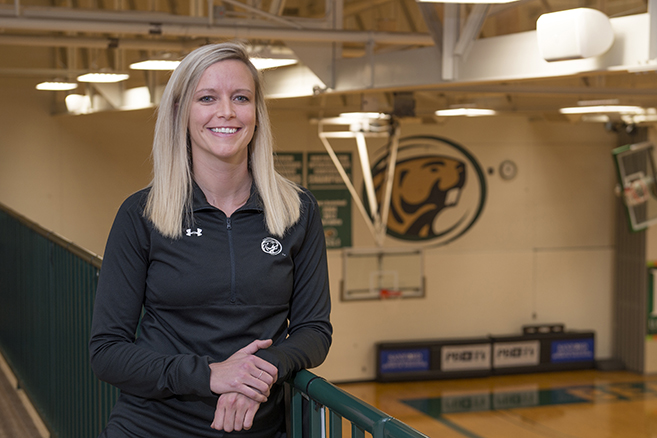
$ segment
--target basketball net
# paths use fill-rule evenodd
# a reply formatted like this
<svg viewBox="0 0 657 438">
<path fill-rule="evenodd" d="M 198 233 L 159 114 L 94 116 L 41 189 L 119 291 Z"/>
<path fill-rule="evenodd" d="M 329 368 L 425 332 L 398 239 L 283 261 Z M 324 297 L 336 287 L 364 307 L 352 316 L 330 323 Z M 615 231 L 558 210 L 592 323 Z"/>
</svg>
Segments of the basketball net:
<svg viewBox="0 0 657 438">
<path fill-rule="evenodd" d="M 385 288 L 381 288 L 379 292 L 379 297 L 380 299 L 401 298 L 402 296 L 402 291 L 398 290 L 394 290 Z"/>
</svg>

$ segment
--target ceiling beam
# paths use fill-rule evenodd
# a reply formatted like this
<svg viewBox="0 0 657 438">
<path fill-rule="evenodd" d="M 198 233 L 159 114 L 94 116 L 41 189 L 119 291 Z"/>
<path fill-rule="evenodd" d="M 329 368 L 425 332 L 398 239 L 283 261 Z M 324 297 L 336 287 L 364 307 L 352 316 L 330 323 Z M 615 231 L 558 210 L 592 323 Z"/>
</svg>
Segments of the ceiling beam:
<svg viewBox="0 0 657 438">
<path fill-rule="evenodd" d="M 490 4 L 475 4 L 472 9 L 463 28 L 460 33 L 459 38 L 454 49 L 454 54 L 462 59 L 466 58 L 474 42 L 478 37 L 485 21 L 487 14 L 490 8 Z"/>
<path fill-rule="evenodd" d="M 102 21 L 87 21 L 56 19 L 30 19 L 17 17 L 11 18 L 1 17 L 0 22 L 0 27 L 5 30 L 99 33 L 140 35 L 157 35 L 175 37 L 210 38 L 265 39 L 274 39 L 286 41 L 334 42 L 347 43 L 368 43 L 372 42 L 380 44 L 429 46 L 434 44 L 432 38 L 425 34 L 397 32 L 378 32 L 320 29 L 291 29 L 287 28 L 228 25 L 217 26 L 158 23 L 141 23 Z"/>
<path fill-rule="evenodd" d="M 532 31 L 480 39 L 474 42 L 469 56 L 466 60 L 452 56 L 452 71 L 444 65 L 445 57 L 438 57 L 433 47 L 429 47 L 386 53 L 376 53 L 368 57 L 349 59 L 344 58 L 336 62 L 336 92 L 346 92 L 366 89 L 373 90 L 437 88 L 451 85 L 472 87 L 486 83 L 532 79 L 562 78 L 590 73 L 598 74 L 628 72 L 649 68 L 657 69 L 657 65 L 650 64 L 647 39 L 649 22 L 647 13 L 610 19 L 616 36 L 615 42 L 607 53 L 592 58 L 551 62 L 541 59 L 536 32 Z M 458 73 L 449 78 L 444 73 Z"/>
</svg>

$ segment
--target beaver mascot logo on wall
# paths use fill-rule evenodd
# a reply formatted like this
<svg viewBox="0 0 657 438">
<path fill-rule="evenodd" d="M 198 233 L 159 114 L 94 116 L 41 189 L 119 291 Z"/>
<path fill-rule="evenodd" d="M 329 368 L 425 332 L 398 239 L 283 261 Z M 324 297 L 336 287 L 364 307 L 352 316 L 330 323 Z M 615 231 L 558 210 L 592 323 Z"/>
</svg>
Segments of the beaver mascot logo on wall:
<svg viewBox="0 0 657 438">
<path fill-rule="evenodd" d="M 470 229 L 481 215 L 485 203 L 486 193 L 485 176 L 475 158 L 463 147 L 451 141 L 442 138 L 430 136 L 415 136 L 400 139 L 393 181 L 390 208 L 387 223 L 387 231 L 390 236 L 404 240 L 426 243 L 430 246 L 442 245 L 457 239 Z M 380 207 L 383 195 L 388 153 L 390 144 L 378 151 L 379 158 L 372 170 L 377 198 Z"/>
</svg>

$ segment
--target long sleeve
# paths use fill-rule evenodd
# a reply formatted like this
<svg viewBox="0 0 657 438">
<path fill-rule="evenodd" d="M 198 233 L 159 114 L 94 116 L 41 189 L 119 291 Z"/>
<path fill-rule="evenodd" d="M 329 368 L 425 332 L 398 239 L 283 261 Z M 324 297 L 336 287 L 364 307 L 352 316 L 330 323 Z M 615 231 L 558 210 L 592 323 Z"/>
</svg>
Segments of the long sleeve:
<svg viewBox="0 0 657 438">
<path fill-rule="evenodd" d="M 305 235 L 302 243 L 292 257 L 294 261 L 294 288 L 289 310 L 289 323 L 288 336 L 284 341 L 265 350 L 261 350 L 256 354 L 277 366 L 279 371 L 279 380 L 285 380 L 298 370 L 315 367 L 321 364 L 327 356 L 332 339 L 332 327 L 330 321 L 330 294 L 325 240 L 318 203 L 308 192 L 302 192 L 303 210 L 300 226 L 305 227 Z"/>
<path fill-rule="evenodd" d="M 299 369 L 317 366 L 325 359 L 331 342 L 330 301 L 325 243 L 317 203 L 308 191 L 301 192 L 302 208 L 300 220 L 282 237 L 271 236 L 264 224 L 264 213 L 256 189 L 248 202 L 229 217 L 208 203 L 199 188 L 195 187 L 192 226 L 184 228 L 181 238 L 169 239 L 159 233 L 142 214 L 147 189 L 132 196 L 120 208 L 109 236 L 97 290 L 90 343 L 91 366 L 99 378 L 121 389 L 121 395 L 114 410 L 115 418 L 109 423 L 136 430 L 154 430 L 162 420 L 194 432 L 182 436 L 215 436 L 209 425 L 213 419 L 216 396 L 210 389 L 210 363 L 223 361 L 256 339 L 274 339 L 274 345 L 255 354 L 278 367 L 280 381 Z M 261 405 L 256 416 L 259 431 L 279 430 L 284 391 L 276 384 L 267 402 Z"/>
<path fill-rule="evenodd" d="M 163 354 L 135 344 L 136 334 L 144 301 L 149 261 L 150 239 L 153 231 L 147 220 L 143 218 L 141 204 L 146 192 L 140 192 L 127 200 L 121 207 L 116 217 L 109 236 L 99 280 L 95 302 L 90 342 L 90 356 L 92 369 L 98 377 L 127 393 L 147 398 L 161 398 L 173 395 L 187 395 L 210 396 L 208 358 L 192 354 Z"/>
</svg>

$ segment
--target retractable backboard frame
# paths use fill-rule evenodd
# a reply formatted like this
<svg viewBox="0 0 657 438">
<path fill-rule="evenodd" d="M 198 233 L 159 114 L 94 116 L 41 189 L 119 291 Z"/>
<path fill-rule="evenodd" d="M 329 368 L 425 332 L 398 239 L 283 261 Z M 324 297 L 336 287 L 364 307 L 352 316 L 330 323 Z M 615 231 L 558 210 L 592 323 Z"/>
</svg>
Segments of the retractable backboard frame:
<svg viewBox="0 0 657 438">
<path fill-rule="evenodd" d="M 616 164 L 620 195 L 626 205 L 630 227 L 632 231 L 642 231 L 657 222 L 657 203 L 656 170 L 653 156 L 654 146 L 650 141 L 621 146 L 611 151 Z"/>
<path fill-rule="evenodd" d="M 386 224 L 389 212 L 393 178 L 396 164 L 400 133 L 399 124 L 394 116 L 381 113 L 357 113 L 357 115 L 320 119 L 318 123 L 318 135 L 349 191 L 355 204 L 363 217 L 377 245 L 382 248 L 387 229 Z M 329 139 L 355 139 L 361 166 L 368 206 L 367 209 L 364 203 L 340 162 L 330 143 Z M 391 149 L 388 159 L 385 175 L 383 199 L 380 206 L 377 202 L 369 156 L 366 143 L 368 138 L 382 138 L 390 141 Z M 325 130 L 326 126 L 348 126 L 347 130 L 329 131 Z"/>
</svg>

